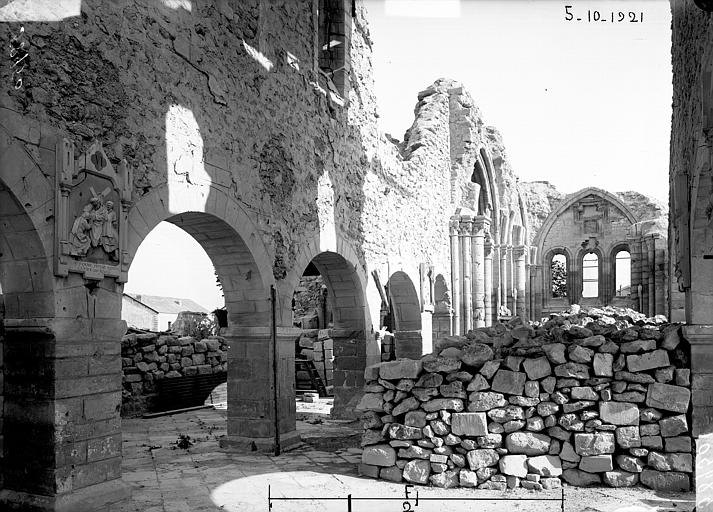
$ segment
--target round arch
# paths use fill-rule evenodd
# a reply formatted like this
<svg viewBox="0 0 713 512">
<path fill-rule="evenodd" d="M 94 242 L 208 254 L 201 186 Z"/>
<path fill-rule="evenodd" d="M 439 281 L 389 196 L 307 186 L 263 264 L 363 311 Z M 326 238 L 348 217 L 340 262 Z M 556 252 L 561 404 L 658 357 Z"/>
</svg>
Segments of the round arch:
<svg viewBox="0 0 713 512">
<path fill-rule="evenodd" d="M 617 297 L 617 292 L 616 288 L 617 278 L 616 257 L 619 252 L 624 251 L 628 252 L 631 259 L 631 250 L 628 242 L 616 242 L 609 253 L 608 262 L 610 270 L 609 289 L 612 296 L 608 298 L 611 300 Z"/>
<path fill-rule="evenodd" d="M 274 283 L 268 252 L 257 236 L 255 226 L 239 206 L 222 191 L 211 188 L 210 199 L 201 211 L 197 211 L 196 205 L 187 203 L 183 212 L 170 211 L 168 207 L 168 188 L 165 184 L 141 198 L 129 212 L 129 227 L 128 248 L 129 254 L 134 255 L 140 244 L 152 229 L 165 220 L 183 229 L 199 243 L 211 259 L 223 287 L 230 326 L 269 326 L 270 322 L 269 286 Z"/>
<path fill-rule="evenodd" d="M 543 290 L 545 304 L 557 301 L 569 303 L 572 299 L 574 284 L 574 262 L 571 252 L 565 247 L 557 247 L 548 251 L 544 258 L 543 273 L 543 279 L 544 283 Z M 551 296 L 552 282 L 552 276 L 551 267 L 553 259 L 558 255 L 564 255 L 566 262 L 566 269 L 567 273 L 566 280 L 566 284 L 567 296 L 562 298 L 555 298 Z"/>
<path fill-rule="evenodd" d="M 496 240 L 500 227 L 499 215 L 500 207 L 500 201 L 498 187 L 493 168 L 492 160 L 489 152 L 486 147 L 481 147 L 479 151 L 480 156 L 485 165 L 486 175 L 489 188 L 490 197 L 492 198 L 492 204 L 493 208 L 491 230 Z"/>
<path fill-rule="evenodd" d="M 390 297 L 393 305 L 394 319 L 394 323 L 396 331 L 415 331 L 421 329 L 421 310 L 418 294 L 411 278 L 403 271 L 395 271 L 389 278 L 387 284 Z"/>
<path fill-rule="evenodd" d="M 574 281 L 574 287 L 572 300 L 576 302 L 582 302 L 585 298 L 582 296 L 583 284 L 583 260 L 586 255 L 590 254 L 594 254 L 598 257 L 597 288 L 597 297 L 588 297 L 586 299 L 593 300 L 604 303 L 605 299 L 604 295 L 606 288 L 606 283 L 604 282 L 606 261 L 602 252 L 598 247 L 593 249 L 581 249 L 578 253 L 576 259 L 576 268 L 582 270 L 578 272 Z"/>
</svg>

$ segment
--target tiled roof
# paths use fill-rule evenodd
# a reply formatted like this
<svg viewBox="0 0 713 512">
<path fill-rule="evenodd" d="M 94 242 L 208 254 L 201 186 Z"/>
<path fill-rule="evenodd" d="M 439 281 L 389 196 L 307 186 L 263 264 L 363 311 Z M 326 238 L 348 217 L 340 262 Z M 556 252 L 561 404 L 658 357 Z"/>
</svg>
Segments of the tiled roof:
<svg viewBox="0 0 713 512">
<path fill-rule="evenodd" d="M 179 313 L 183 311 L 210 313 L 208 310 L 191 299 L 171 297 L 158 296 L 142 294 L 127 293 L 127 295 L 153 309 L 160 313 Z"/>
</svg>

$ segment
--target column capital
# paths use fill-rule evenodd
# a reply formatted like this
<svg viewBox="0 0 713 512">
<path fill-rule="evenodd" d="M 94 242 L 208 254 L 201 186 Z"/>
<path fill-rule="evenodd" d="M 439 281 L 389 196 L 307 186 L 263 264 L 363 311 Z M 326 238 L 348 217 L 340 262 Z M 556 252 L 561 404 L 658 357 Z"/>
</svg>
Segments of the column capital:
<svg viewBox="0 0 713 512">
<path fill-rule="evenodd" d="M 468 215 L 463 215 L 460 217 L 459 228 L 459 233 L 463 235 L 470 235 L 472 232 L 473 218 Z"/>
<path fill-rule="evenodd" d="M 483 215 L 478 215 L 473 218 L 473 234 L 477 236 L 483 236 L 485 232 L 489 232 L 490 229 L 491 219 Z"/>
<path fill-rule="evenodd" d="M 527 247 L 523 245 L 519 245 L 521 246 L 516 246 L 511 248 L 513 256 L 517 258 L 524 257 L 526 252 Z"/>
<path fill-rule="evenodd" d="M 682 334 L 685 339 L 688 340 L 691 345 L 707 345 L 705 344 L 713 345 L 713 325 L 703 324 L 695 324 L 691 325 L 682 325 Z"/>
</svg>

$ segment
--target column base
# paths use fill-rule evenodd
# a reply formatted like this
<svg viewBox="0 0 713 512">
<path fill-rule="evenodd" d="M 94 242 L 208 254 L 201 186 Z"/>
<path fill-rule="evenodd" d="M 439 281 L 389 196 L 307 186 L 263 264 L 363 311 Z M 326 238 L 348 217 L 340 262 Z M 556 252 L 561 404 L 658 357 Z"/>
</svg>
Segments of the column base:
<svg viewBox="0 0 713 512">
<path fill-rule="evenodd" d="M 269 437 L 258 438 L 254 437 L 231 436 L 224 436 L 219 441 L 220 448 L 230 451 L 237 452 L 248 452 L 275 453 L 275 437 Z M 300 444 L 302 441 L 298 432 L 296 430 L 289 432 L 280 434 L 280 445 L 281 451 L 288 450 Z"/>
<path fill-rule="evenodd" d="M 119 479 L 110 481 L 90 486 L 64 495 L 48 496 L 34 494 L 6 489 L 0 491 L 0 509 L 10 511 L 35 512 L 103 512 L 111 505 L 131 497 L 131 486 Z"/>
</svg>

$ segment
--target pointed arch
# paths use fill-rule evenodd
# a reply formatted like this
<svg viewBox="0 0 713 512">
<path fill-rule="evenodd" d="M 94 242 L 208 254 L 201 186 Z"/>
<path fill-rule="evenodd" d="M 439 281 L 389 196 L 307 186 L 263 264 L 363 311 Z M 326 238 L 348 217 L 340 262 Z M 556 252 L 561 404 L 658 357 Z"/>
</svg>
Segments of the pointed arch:
<svg viewBox="0 0 713 512">
<path fill-rule="evenodd" d="M 537 247 L 539 258 L 543 257 L 544 242 L 557 219 L 569 208 L 575 203 L 590 195 L 595 195 L 612 204 L 625 214 L 627 218 L 632 224 L 636 223 L 636 219 L 630 209 L 617 197 L 613 194 L 601 189 L 594 187 L 590 187 L 581 190 L 565 198 L 549 215 L 535 237 L 533 244 Z M 542 259 L 537 263 L 542 265 Z"/>
</svg>

